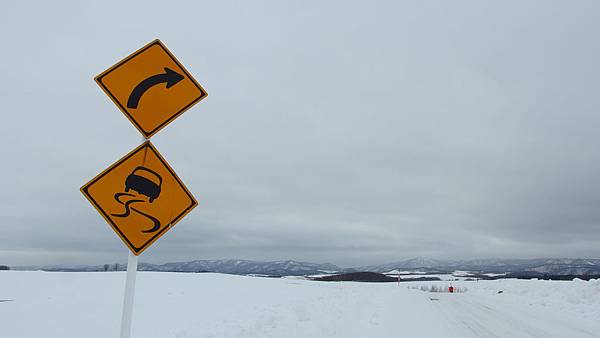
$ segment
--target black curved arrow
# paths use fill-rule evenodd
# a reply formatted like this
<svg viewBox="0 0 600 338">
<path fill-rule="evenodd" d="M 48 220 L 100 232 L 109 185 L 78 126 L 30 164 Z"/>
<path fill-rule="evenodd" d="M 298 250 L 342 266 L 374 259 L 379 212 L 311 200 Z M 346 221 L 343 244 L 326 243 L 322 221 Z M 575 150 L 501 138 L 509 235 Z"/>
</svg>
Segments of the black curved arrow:
<svg viewBox="0 0 600 338">
<path fill-rule="evenodd" d="M 137 108 L 137 107 L 142 95 L 149 89 L 154 86 L 162 83 L 166 83 L 166 89 L 171 87 L 179 82 L 184 79 L 184 76 L 166 67 L 164 69 L 165 73 L 158 74 L 151 76 L 144 80 L 139 83 L 133 90 L 128 98 L 127 107 L 133 109 Z"/>
</svg>

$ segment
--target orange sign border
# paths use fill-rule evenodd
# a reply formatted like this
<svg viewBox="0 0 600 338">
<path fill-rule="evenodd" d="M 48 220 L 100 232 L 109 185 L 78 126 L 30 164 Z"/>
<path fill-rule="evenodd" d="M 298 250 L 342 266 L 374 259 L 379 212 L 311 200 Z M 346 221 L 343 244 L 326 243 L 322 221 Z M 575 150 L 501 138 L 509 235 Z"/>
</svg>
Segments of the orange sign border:
<svg viewBox="0 0 600 338">
<path fill-rule="evenodd" d="M 79 189 L 86 198 L 103 217 L 126 245 L 136 256 L 138 256 L 149 247 L 165 233 L 170 229 L 193 209 L 199 204 L 191 193 L 185 186 L 181 180 L 150 141 L 146 141 L 140 145 L 103 171 Z M 143 150 L 145 147 L 152 151 L 167 169 L 181 187 L 190 198 L 192 200 L 192 204 L 185 209 L 182 213 L 175 217 L 171 223 L 156 234 L 147 242 L 137 249 L 125 236 L 118 227 L 88 192 L 89 187 L 95 183 L 104 176 L 138 152 Z"/>
<path fill-rule="evenodd" d="M 95 77 L 94 80 L 125 115 L 130 121 L 147 139 L 151 137 L 198 102 L 207 97 L 208 93 L 204 89 L 191 75 L 187 70 L 175 57 L 159 39 L 155 39 L 155 40 L 147 44 Z M 198 89 L 202 93 L 199 97 L 188 104 L 180 110 L 171 116 L 156 128 L 147 133 L 135 120 L 131 114 L 127 110 L 116 98 L 102 82 L 102 78 L 154 45 L 157 45 L 164 50 L 169 57 L 181 68 L 185 74 Z"/>
</svg>

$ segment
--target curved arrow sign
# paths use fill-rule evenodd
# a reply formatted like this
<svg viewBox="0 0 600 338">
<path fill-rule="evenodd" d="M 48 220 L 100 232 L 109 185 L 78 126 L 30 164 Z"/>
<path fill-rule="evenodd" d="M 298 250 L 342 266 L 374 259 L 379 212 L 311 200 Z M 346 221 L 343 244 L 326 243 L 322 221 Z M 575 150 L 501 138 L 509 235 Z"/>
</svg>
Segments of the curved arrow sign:
<svg viewBox="0 0 600 338">
<path fill-rule="evenodd" d="M 166 89 L 171 87 L 179 82 L 184 79 L 184 76 L 166 67 L 164 69 L 165 73 L 157 74 L 149 77 L 138 84 L 133 90 L 129 96 L 127 104 L 127 107 L 133 109 L 137 108 L 140 100 L 143 94 L 152 87 L 159 84 L 166 83 Z"/>
<path fill-rule="evenodd" d="M 207 93 L 193 77 L 172 54 L 160 40 L 154 40 L 95 77 L 95 81 L 140 132 L 146 139 L 151 137 L 174 120 L 184 112 L 206 97 Z"/>
</svg>

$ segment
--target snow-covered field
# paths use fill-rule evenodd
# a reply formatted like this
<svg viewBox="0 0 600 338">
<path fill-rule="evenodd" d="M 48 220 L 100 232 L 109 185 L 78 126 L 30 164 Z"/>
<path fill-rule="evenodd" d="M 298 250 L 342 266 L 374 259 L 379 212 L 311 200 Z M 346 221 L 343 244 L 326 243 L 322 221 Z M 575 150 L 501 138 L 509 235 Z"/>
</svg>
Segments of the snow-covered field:
<svg viewBox="0 0 600 338">
<path fill-rule="evenodd" d="M 450 282 L 387 283 L 383 284 L 319 282 L 288 278 L 279 279 L 213 274 L 187 274 L 143 272 L 138 274 L 132 337 L 262 337 L 498 337 L 600 337 L 600 281 L 583 282 L 499 280 L 471 282 L 467 281 L 453 282 L 454 286 L 466 288 L 467 292 L 458 294 L 430 293 L 409 289 L 409 285 L 433 285 L 446 286 Z M 55 338 L 97 338 L 118 337 L 125 273 L 61 273 L 0 271 L 0 337 Z"/>
</svg>

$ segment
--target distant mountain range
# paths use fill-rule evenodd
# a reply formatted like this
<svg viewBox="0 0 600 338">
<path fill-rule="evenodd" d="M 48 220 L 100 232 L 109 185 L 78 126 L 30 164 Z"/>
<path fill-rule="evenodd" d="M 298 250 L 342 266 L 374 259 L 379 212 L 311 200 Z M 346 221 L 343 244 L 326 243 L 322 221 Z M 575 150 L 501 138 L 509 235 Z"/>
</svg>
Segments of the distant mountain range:
<svg viewBox="0 0 600 338">
<path fill-rule="evenodd" d="M 160 264 L 156 264 L 142 263 L 138 264 L 138 271 L 182 272 L 212 272 L 241 275 L 289 276 L 299 276 L 338 272 L 340 268 L 332 264 L 325 263 L 321 264 L 306 262 L 301 262 L 290 260 L 265 262 L 261 261 L 241 260 L 228 259 L 226 260 L 197 260 L 186 262 L 180 262 Z M 105 265 L 85 266 L 86 265 L 72 266 L 49 265 L 51 266 L 22 266 L 13 268 L 16 270 L 33 270 L 56 271 L 83 272 L 105 271 Z M 122 271 L 126 269 L 126 265 L 120 264 L 107 265 L 107 271 Z"/>
<path fill-rule="evenodd" d="M 467 271 L 480 274 L 487 273 L 503 273 L 520 274 L 527 273 L 534 275 L 600 275 L 600 259 L 557 259 L 551 258 L 529 259 L 488 259 L 466 260 L 442 260 L 419 258 L 413 258 L 392 263 L 351 268 L 341 268 L 335 265 L 327 263 L 321 264 L 289 260 L 268 262 L 245 260 L 197 260 L 186 262 L 159 264 L 139 263 L 138 271 L 187 272 L 212 272 L 243 275 L 287 276 L 297 276 L 321 274 L 340 272 L 354 272 L 359 271 L 384 273 L 392 271 L 401 271 L 432 273 L 451 273 L 457 271 Z M 105 271 L 105 265 L 89 266 L 65 266 L 53 265 L 51 266 L 29 266 L 15 267 L 16 270 L 73 271 Z M 107 267 L 108 271 L 125 270 L 125 265 L 119 264 L 112 264 Z"/>
<path fill-rule="evenodd" d="M 533 276 L 534 274 L 562 275 L 595 275 L 600 274 L 600 259 L 560 259 L 550 258 L 528 259 L 488 259 L 466 260 L 439 260 L 419 258 L 414 258 L 397 262 L 380 265 L 365 266 L 354 268 L 355 271 L 388 272 L 393 270 L 402 271 L 420 271 L 430 273 L 451 273 L 455 271 L 466 271 L 478 273 L 518 273 L 531 272 Z"/>
<path fill-rule="evenodd" d="M 215 272 L 231 274 L 246 275 L 251 274 L 276 276 L 295 275 L 293 276 L 315 274 L 339 271 L 339 267 L 329 263 L 320 264 L 305 262 L 299 262 L 290 260 L 266 262 L 243 260 L 195 260 L 195 261 L 176 263 L 167 263 L 162 265 L 142 264 L 138 267 L 140 271 L 159 271 L 182 272 Z"/>
</svg>

